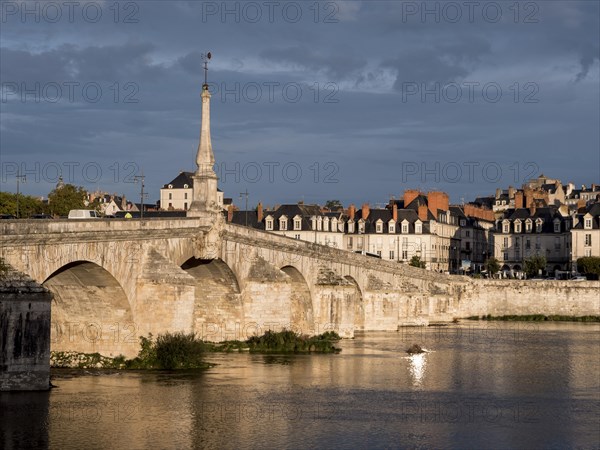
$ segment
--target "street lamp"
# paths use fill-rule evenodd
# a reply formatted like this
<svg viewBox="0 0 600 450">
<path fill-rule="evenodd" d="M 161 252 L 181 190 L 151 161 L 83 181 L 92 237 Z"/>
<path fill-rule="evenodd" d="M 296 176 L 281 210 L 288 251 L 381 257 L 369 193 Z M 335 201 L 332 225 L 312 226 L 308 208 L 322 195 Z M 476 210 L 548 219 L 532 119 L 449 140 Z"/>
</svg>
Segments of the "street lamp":
<svg viewBox="0 0 600 450">
<path fill-rule="evenodd" d="M 140 197 L 141 201 L 140 206 L 140 219 L 143 220 L 144 200 L 144 199 L 147 195 L 144 191 L 145 183 L 144 185 L 145 177 L 142 170 L 142 174 L 139 176 L 134 176 L 134 180 L 137 184 L 137 182 L 141 182 L 141 188 Z"/>
<path fill-rule="evenodd" d="M 20 215 L 19 212 L 19 199 L 20 189 L 19 191 L 20 186 L 20 182 L 25 183 L 26 181 L 26 175 L 22 175 L 19 171 L 16 176 L 17 185 L 16 200 L 16 218 L 18 219 Z"/>
<path fill-rule="evenodd" d="M 246 188 L 245 192 L 240 193 L 240 197 L 239 198 L 245 197 L 245 225 L 247 228 L 248 224 L 248 200 L 249 194 Z"/>
</svg>

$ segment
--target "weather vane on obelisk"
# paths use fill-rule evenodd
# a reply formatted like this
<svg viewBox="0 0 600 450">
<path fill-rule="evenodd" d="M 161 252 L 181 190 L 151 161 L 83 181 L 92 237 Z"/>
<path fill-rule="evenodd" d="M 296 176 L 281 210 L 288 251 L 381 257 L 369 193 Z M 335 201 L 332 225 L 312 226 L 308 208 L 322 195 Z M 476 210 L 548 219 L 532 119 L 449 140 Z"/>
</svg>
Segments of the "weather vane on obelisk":
<svg viewBox="0 0 600 450">
<path fill-rule="evenodd" d="M 208 62 L 211 58 L 211 52 L 205 53 L 207 54 L 202 53 L 201 56 L 204 66 L 205 77 L 205 81 L 203 87 L 207 88 L 207 80 L 208 66 Z"/>
</svg>

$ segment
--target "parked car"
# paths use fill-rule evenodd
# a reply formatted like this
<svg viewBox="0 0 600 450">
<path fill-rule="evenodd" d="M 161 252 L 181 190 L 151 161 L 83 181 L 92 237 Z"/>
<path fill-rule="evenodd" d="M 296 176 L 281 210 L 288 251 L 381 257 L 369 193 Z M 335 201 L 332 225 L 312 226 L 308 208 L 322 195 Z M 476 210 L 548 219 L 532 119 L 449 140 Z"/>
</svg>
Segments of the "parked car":
<svg viewBox="0 0 600 450">
<path fill-rule="evenodd" d="M 577 275 L 570 279 L 573 281 L 586 281 L 587 279 L 586 277 L 581 275 Z"/>
<path fill-rule="evenodd" d="M 68 218 L 71 219 L 98 219 L 99 217 L 98 213 L 94 210 L 70 210 L 69 213 Z"/>
<path fill-rule="evenodd" d="M 11 214 L 1 214 L 0 216 L 0 220 L 11 220 L 16 219 L 16 216 L 15 216 Z"/>
</svg>

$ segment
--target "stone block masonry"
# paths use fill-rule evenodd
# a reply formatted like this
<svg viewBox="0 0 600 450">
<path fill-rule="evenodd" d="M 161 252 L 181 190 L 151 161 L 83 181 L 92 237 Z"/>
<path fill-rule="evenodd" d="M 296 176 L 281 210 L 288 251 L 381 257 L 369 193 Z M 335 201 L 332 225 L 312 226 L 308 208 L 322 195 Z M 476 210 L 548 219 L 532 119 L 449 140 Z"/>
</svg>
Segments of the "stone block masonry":
<svg viewBox="0 0 600 450">
<path fill-rule="evenodd" d="M 50 338 L 50 304 L 53 296 L 49 291 L 23 274 L 11 270 L 4 274 L 0 275 L 0 391 L 37 390 L 49 390 Z"/>
</svg>

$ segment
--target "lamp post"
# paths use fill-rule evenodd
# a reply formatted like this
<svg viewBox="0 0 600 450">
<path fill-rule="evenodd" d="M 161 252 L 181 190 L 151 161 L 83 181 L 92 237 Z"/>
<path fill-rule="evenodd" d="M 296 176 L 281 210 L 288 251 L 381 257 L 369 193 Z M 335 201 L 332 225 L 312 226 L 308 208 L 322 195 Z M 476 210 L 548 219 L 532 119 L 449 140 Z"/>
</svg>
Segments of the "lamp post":
<svg viewBox="0 0 600 450">
<path fill-rule="evenodd" d="M 144 192 L 145 183 L 144 185 L 145 175 L 144 177 L 143 172 L 142 170 L 142 175 L 138 176 L 134 176 L 134 180 L 136 183 L 139 182 L 141 183 L 141 188 L 140 197 L 141 201 L 140 206 L 140 219 L 143 220 L 144 201 L 144 197 L 148 195 Z"/>
<path fill-rule="evenodd" d="M 22 175 L 19 171 L 16 176 L 17 185 L 16 198 L 16 218 L 18 219 L 20 218 L 19 209 L 19 202 L 20 186 L 20 182 L 25 183 L 26 181 L 26 175 Z"/>
<path fill-rule="evenodd" d="M 240 197 L 238 198 L 242 199 L 242 197 L 245 197 L 245 225 L 247 228 L 248 224 L 248 200 L 249 194 L 246 188 L 245 192 L 240 193 Z"/>
</svg>

